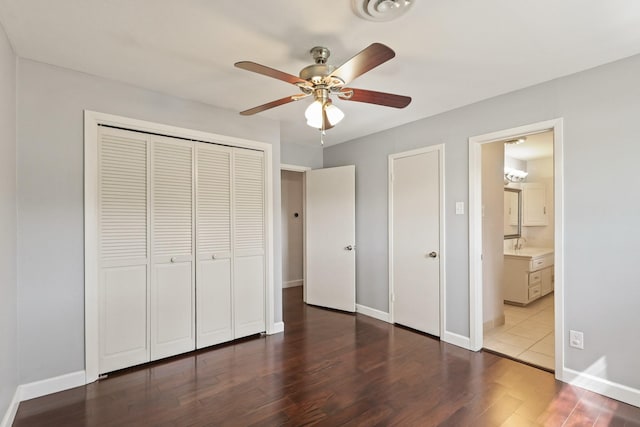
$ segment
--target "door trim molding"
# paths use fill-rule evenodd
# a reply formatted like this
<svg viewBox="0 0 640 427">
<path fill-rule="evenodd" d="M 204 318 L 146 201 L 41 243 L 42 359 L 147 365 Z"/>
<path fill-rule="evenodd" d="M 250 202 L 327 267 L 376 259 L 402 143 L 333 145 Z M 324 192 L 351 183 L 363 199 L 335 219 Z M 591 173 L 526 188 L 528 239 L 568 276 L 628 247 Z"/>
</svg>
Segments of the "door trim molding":
<svg viewBox="0 0 640 427">
<path fill-rule="evenodd" d="M 479 351 L 483 347 L 482 276 L 482 238 L 481 145 L 502 140 L 550 130 L 554 131 L 554 252 L 555 286 L 554 292 L 555 320 L 555 377 L 561 380 L 563 376 L 564 364 L 564 242 L 564 189 L 563 130 L 563 117 L 481 135 L 469 137 L 469 294 L 470 350 Z"/>
<path fill-rule="evenodd" d="M 290 164 L 280 164 L 280 170 L 283 170 L 297 172 L 305 172 L 312 169 L 311 167 L 294 165 Z"/>
<path fill-rule="evenodd" d="M 157 133 L 169 136 L 256 150 L 264 152 L 265 172 L 265 285 L 265 317 L 267 334 L 278 333 L 280 328 L 275 324 L 274 262 L 273 191 L 273 173 L 272 144 L 200 131 L 93 111 L 84 110 L 84 225 L 85 289 L 85 382 L 89 383 L 98 379 L 99 352 L 98 289 L 99 278 L 98 261 L 98 165 L 97 161 L 98 125 L 106 125 L 150 133 Z"/>
<path fill-rule="evenodd" d="M 446 323 L 446 254 L 445 250 L 446 246 L 445 233 L 445 144 L 439 144 L 398 153 L 388 155 L 388 262 L 389 298 L 388 302 L 389 306 L 389 322 L 394 324 L 394 307 L 393 296 L 394 290 L 393 269 L 393 162 L 397 159 L 436 151 L 438 152 L 439 172 L 439 190 L 440 206 L 439 215 L 440 219 L 439 230 L 439 273 L 440 277 L 439 290 L 440 297 L 439 330 L 441 339 L 445 339 Z"/>
</svg>

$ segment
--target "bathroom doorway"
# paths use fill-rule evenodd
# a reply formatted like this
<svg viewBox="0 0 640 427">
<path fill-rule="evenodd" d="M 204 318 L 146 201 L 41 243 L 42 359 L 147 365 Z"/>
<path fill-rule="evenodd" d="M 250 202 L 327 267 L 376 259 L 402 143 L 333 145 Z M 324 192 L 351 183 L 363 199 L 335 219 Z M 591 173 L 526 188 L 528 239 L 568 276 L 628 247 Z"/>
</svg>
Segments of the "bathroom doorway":
<svg viewBox="0 0 640 427">
<path fill-rule="evenodd" d="M 561 228 L 561 175 L 561 157 L 555 154 L 561 144 L 561 119 L 471 138 L 470 143 L 470 213 L 471 347 L 475 350 L 483 349 L 551 371 L 558 373 L 562 358 L 562 309 L 561 264 L 562 255 Z"/>
<path fill-rule="evenodd" d="M 485 210 L 483 221 L 483 253 L 486 260 L 483 271 L 483 348 L 552 371 L 554 370 L 554 269 L 553 262 L 554 240 L 553 205 L 553 130 L 493 142 L 482 146 L 483 172 L 483 203 Z M 503 168 L 502 184 L 492 179 L 495 172 L 492 166 L 501 160 Z M 489 299 L 492 295 L 496 299 L 495 303 Z M 502 270 L 495 272 L 492 267 Z"/>
</svg>

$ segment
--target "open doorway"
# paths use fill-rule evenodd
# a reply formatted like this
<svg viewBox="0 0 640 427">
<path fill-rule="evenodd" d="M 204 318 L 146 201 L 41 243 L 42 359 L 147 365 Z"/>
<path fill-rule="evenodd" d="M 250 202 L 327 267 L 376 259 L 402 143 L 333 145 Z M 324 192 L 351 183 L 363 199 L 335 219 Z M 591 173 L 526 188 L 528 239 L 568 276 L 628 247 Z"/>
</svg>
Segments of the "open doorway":
<svg viewBox="0 0 640 427">
<path fill-rule="evenodd" d="M 290 295 L 298 295 L 306 304 L 349 312 L 355 312 L 355 169 L 355 165 L 316 169 L 281 164 L 281 217 L 283 265 L 283 301 L 288 300 Z"/>
<path fill-rule="evenodd" d="M 553 129 L 485 144 L 482 147 L 482 203 L 484 207 L 483 224 L 483 348 L 552 371 L 555 364 L 554 271 L 553 164 Z"/>
<path fill-rule="evenodd" d="M 303 299 L 304 272 L 304 193 L 305 179 L 304 172 L 306 168 L 287 166 L 281 166 L 281 205 L 282 261 L 282 283 L 283 291 L 290 288 L 294 288 L 289 293 L 300 299 Z"/>
<path fill-rule="evenodd" d="M 545 369 L 555 371 L 556 378 L 562 377 L 564 332 L 563 323 L 563 200 L 562 119 L 556 119 L 469 138 L 470 182 L 469 204 L 470 246 L 470 348 L 476 351 L 485 348 Z M 528 141 L 530 146 L 546 145 L 547 154 L 533 156 L 512 152 L 510 146 L 525 150 Z M 489 154 L 493 162 L 486 163 L 485 154 Z M 498 334 L 509 332 L 508 339 Z"/>
</svg>

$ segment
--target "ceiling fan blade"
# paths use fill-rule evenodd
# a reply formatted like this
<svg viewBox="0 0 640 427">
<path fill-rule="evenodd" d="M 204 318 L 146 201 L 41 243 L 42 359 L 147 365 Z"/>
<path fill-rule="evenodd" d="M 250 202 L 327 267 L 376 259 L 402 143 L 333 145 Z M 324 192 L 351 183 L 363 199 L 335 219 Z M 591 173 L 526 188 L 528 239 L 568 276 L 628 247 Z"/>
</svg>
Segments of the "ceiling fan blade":
<svg viewBox="0 0 640 427">
<path fill-rule="evenodd" d="M 249 61 L 242 61 L 233 64 L 238 68 L 253 72 L 277 79 L 281 80 L 294 85 L 301 84 L 307 85 L 308 82 L 296 76 L 253 62 Z"/>
<path fill-rule="evenodd" d="M 397 108 L 403 108 L 410 104 L 412 99 L 411 97 L 387 93 L 374 91 L 350 88 L 344 88 L 338 93 L 338 97 L 343 100 L 362 102 Z"/>
<path fill-rule="evenodd" d="M 292 102 L 300 98 L 299 97 L 293 96 L 287 96 L 287 97 L 267 103 L 247 110 L 240 112 L 241 115 L 252 115 L 272 108 Z"/>
<path fill-rule="evenodd" d="M 331 76 L 340 78 L 346 84 L 363 74 L 391 59 L 395 56 L 395 52 L 390 48 L 383 44 L 379 43 L 374 43 L 361 51 L 336 69 Z"/>
</svg>

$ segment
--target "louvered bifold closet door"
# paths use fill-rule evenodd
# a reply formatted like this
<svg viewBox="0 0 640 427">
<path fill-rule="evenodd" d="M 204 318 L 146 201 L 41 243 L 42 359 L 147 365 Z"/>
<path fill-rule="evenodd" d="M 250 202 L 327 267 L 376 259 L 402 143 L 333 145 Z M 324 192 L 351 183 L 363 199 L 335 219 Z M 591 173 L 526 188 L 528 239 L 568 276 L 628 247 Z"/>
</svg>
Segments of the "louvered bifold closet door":
<svg viewBox="0 0 640 427">
<path fill-rule="evenodd" d="M 199 143 L 196 147 L 196 305 L 196 345 L 200 348 L 232 340 L 233 336 L 232 300 L 231 199 L 231 148 L 211 144 Z"/>
<path fill-rule="evenodd" d="M 99 308 L 99 374 L 150 361 L 149 344 L 147 329 L 148 313 L 148 196 L 148 135 L 100 126 L 98 144 L 98 192 Z"/>
<path fill-rule="evenodd" d="M 193 230 L 194 205 L 193 142 L 153 135 L 151 151 L 151 231 L 152 253 L 150 307 L 151 360 L 153 360 L 189 351 L 195 349 L 195 302 Z"/>
<path fill-rule="evenodd" d="M 265 169 L 263 152 L 244 149 L 233 149 L 233 156 L 233 255 L 234 259 L 233 278 L 233 298 L 234 328 L 235 338 L 238 338 L 265 331 L 265 225 L 264 221 L 265 213 Z"/>
</svg>

